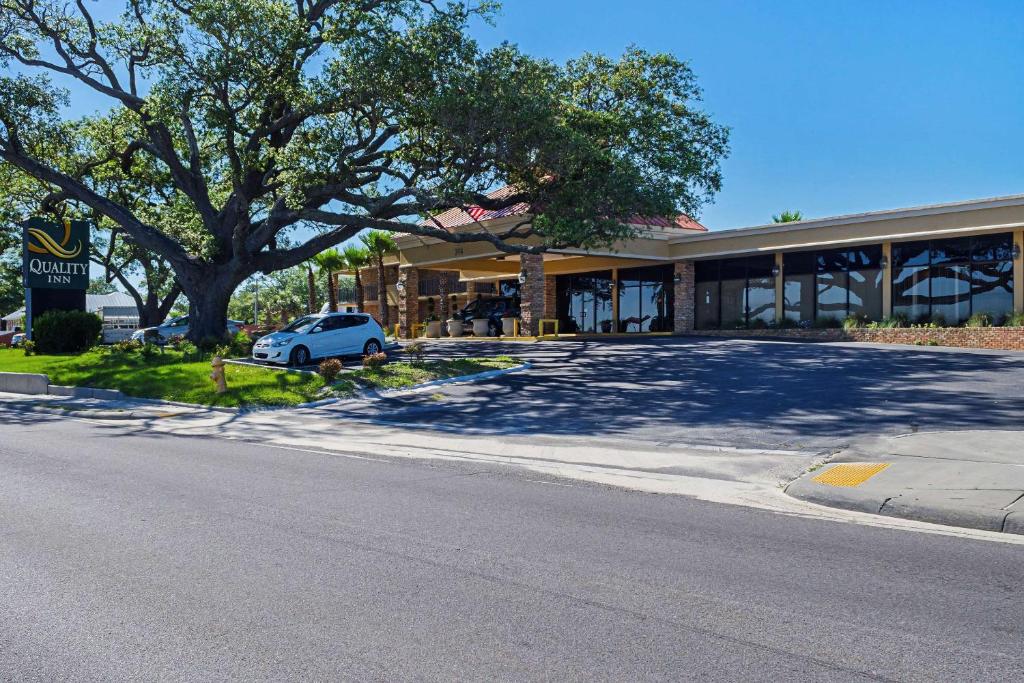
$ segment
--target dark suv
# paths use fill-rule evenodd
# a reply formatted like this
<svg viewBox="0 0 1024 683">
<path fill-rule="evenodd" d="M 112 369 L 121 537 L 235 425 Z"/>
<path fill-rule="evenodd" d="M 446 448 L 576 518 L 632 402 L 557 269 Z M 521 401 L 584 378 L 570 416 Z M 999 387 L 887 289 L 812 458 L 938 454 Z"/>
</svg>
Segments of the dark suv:
<svg viewBox="0 0 1024 683">
<path fill-rule="evenodd" d="M 485 299 L 481 298 L 471 302 L 458 313 L 458 318 L 470 325 L 470 320 L 484 318 L 489 319 L 488 336 L 499 336 L 504 333 L 502 325 L 502 317 L 508 315 L 516 317 L 520 316 L 520 307 L 518 299 L 510 297 L 495 297 Z"/>
</svg>

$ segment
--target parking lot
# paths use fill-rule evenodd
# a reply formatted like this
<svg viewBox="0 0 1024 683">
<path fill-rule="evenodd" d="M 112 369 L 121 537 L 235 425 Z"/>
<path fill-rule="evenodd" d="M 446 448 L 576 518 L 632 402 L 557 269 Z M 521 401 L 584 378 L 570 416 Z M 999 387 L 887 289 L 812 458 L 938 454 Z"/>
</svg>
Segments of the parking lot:
<svg viewBox="0 0 1024 683">
<path fill-rule="evenodd" d="M 826 344 L 689 337 L 546 342 L 531 344 L 488 342 L 428 342 L 428 356 L 509 354 L 530 362 L 532 368 L 482 383 L 452 386 L 364 405 L 348 402 L 337 407 L 349 417 L 466 434 L 508 434 L 597 437 L 605 435 L 648 442 L 710 444 L 760 448 L 825 448 L 843 444 L 855 436 L 953 429 L 1019 429 L 1024 427 L 1024 353 L 860 344 Z"/>
</svg>

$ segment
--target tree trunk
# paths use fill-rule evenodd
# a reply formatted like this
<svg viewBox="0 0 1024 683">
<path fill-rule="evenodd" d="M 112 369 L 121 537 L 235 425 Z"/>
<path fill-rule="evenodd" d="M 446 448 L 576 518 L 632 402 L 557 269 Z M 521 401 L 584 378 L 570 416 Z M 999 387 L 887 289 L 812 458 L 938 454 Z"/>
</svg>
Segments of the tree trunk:
<svg viewBox="0 0 1024 683">
<path fill-rule="evenodd" d="M 359 270 L 358 268 L 355 268 L 355 282 L 357 310 L 363 313 L 365 306 L 364 291 Z"/>
<path fill-rule="evenodd" d="M 390 324 L 389 317 L 385 272 L 385 268 L 382 255 L 378 255 L 377 259 L 378 303 L 379 317 L 381 326 L 386 330 L 388 329 Z"/>
<path fill-rule="evenodd" d="M 327 274 L 327 280 L 328 296 L 329 310 L 336 313 L 338 309 L 337 290 L 334 283 L 334 277 L 332 272 L 328 269 Z"/>
<path fill-rule="evenodd" d="M 311 267 L 307 263 L 307 284 L 308 290 L 307 313 L 312 314 L 317 310 L 316 305 L 316 292 L 314 275 Z"/>
<path fill-rule="evenodd" d="M 197 266 L 175 268 L 183 292 L 189 301 L 189 331 L 187 336 L 190 341 L 207 346 L 225 341 L 227 337 L 227 311 L 230 300 L 236 288 L 252 273 L 247 270 L 243 272 L 231 272 L 231 263 L 205 267 Z"/>
</svg>

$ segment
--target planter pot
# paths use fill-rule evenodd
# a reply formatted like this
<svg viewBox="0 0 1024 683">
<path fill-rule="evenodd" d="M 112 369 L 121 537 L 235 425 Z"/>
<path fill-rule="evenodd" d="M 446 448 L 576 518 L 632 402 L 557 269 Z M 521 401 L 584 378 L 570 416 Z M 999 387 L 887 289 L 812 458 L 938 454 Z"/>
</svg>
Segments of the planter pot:
<svg viewBox="0 0 1024 683">
<path fill-rule="evenodd" d="M 515 316 L 507 316 L 501 318 L 502 326 L 502 336 L 513 336 L 516 330 L 517 322 L 519 318 Z"/>
<path fill-rule="evenodd" d="M 447 321 L 448 332 L 450 337 L 461 337 L 463 334 L 463 321 L 459 320 L 451 319 Z"/>
<path fill-rule="evenodd" d="M 474 319 L 472 322 L 474 336 L 481 337 L 485 337 L 489 335 L 489 330 L 490 320 L 486 319 Z"/>
<path fill-rule="evenodd" d="M 441 321 L 431 321 L 426 324 L 425 336 L 429 338 L 440 338 L 441 334 Z"/>
</svg>

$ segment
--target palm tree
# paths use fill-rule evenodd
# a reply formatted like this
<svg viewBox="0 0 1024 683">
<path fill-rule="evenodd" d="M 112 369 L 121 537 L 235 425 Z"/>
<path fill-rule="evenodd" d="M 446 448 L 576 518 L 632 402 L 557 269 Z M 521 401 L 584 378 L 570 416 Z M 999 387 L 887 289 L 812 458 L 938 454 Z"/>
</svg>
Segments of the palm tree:
<svg viewBox="0 0 1024 683">
<path fill-rule="evenodd" d="M 314 274 L 312 267 L 313 263 L 312 261 L 306 261 L 305 265 L 307 273 L 307 313 L 311 314 L 316 311 L 316 290 Z"/>
<path fill-rule="evenodd" d="M 345 257 L 336 249 L 328 249 L 314 256 L 312 260 L 317 264 L 320 273 L 325 277 L 327 287 L 329 311 L 336 312 L 338 307 L 337 292 L 334 281 L 334 273 L 345 268 L 347 264 Z"/>
<path fill-rule="evenodd" d="M 804 220 L 801 211 L 793 211 L 787 210 L 778 215 L 773 215 L 772 219 L 774 223 L 780 223 L 796 222 Z"/>
<path fill-rule="evenodd" d="M 360 274 L 360 268 L 365 267 L 369 262 L 369 253 L 365 248 L 353 245 L 344 247 L 343 256 L 348 267 L 354 271 L 357 309 L 361 312 L 365 309 L 364 292 Z"/>
<path fill-rule="evenodd" d="M 384 257 L 389 254 L 395 253 L 398 249 L 396 242 L 390 232 L 377 230 L 370 230 L 369 232 L 362 234 L 360 238 L 377 267 L 378 293 L 378 302 L 380 321 L 381 326 L 386 329 L 389 327 L 389 316 L 388 312 Z"/>
</svg>

